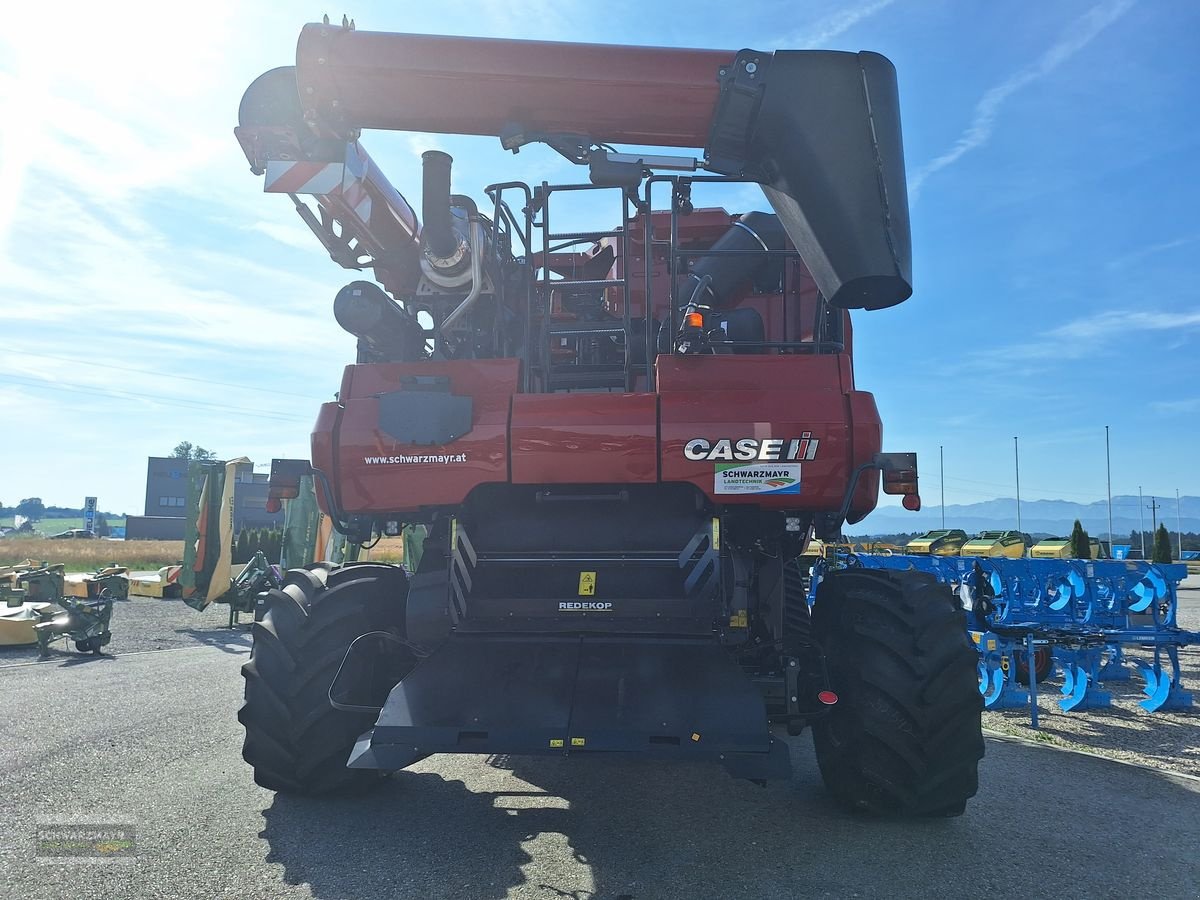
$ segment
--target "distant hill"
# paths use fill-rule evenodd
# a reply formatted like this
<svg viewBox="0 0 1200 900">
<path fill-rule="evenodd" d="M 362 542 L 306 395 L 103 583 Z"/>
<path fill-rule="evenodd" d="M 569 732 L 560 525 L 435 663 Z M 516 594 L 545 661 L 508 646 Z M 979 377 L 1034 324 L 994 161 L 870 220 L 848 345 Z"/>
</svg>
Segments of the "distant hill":
<svg viewBox="0 0 1200 900">
<path fill-rule="evenodd" d="M 1068 535 L 1075 519 L 1079 519 L 1093 537 L 1102 537 L 1108 532 L 1106 500 L 1087 503 L 1058 500 L 1021 500 L 1021 527 L 1024 532 Z M 912 513 L 896 507 L 881 508 L 859 523 L 845 527 L 846 536 L 869 536 L 907 532 L 921 532 L 942 527 L 941 507 L 930 505 L 926 495 L 925 506 L 920 512 Z M 999 498 L 972 504 L 952 504 L 945 507 L 945 527 L 962 529 L 973 534 L 984 530 L 1017 528 L 1017 506 L 1014 498 Z M 1152 519 L 1150 508 L 1144 509 L 1144 523 L 1139 521 L 1137 495 L 1113 496 L 1113 531 L 1119 541 L 1143 525 L 1150 532 Z M 1183 532 L 1200 532 L 1200 497 L 1189 497 L 1180 500 L 1181 524 Z M 1177 527 L 1175 497 L 1158 497 L 1158 523 L 1165 523 L 1173 535 Z M 1148 495 L 1143 502 L 1150 504 Z"/>
</svg>

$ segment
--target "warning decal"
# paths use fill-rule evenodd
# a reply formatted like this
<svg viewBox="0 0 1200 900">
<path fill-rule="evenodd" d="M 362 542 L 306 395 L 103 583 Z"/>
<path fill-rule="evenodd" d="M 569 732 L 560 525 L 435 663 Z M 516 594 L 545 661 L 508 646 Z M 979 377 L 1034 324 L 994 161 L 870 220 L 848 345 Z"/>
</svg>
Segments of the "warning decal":
<svg viewBox="0 0 1200 900">
<path fill-rule="evenodd" d="M 725 464 L 718 463 L 715 467 L 714 492 L 719 495 L 740 494 L 799 494 L 801 490 L 801 467 L 800 463 L 764 464 Z"/>
<path fill-rule="evenodd" d="M 578 591 L 578 596 L 594 596 L 596 589 L 596 577 L 597 573 L 593 571 L 580 572 Z"/>
</svg>

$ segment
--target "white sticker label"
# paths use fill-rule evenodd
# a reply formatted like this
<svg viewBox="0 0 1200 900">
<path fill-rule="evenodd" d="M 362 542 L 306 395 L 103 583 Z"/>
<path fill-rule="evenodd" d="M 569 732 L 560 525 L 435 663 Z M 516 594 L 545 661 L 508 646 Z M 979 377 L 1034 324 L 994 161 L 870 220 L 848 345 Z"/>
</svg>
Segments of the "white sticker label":
<svg viewBox="0 0 1200 900">
<path fill-rule="evenodd" d="M 801 465 L 797 463 L 765 464 L 716 464 L 714 492 L 719 495 L 742 494 L 799 494 L 801 482 Z"/>
</svg>

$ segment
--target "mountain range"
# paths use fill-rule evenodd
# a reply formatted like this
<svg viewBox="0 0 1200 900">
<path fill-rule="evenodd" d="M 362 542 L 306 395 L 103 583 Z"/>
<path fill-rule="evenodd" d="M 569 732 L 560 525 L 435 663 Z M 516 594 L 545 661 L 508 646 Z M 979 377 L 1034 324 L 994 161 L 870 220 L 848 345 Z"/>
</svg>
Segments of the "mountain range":
<svg viewBox="0 0 1200 900">
<path fill-rule="evenodd" d="M 1087 503 L 1058 500 L 1022 500 L 1020 506 L 1020 527 L 1024 532 L 1065 536 L 1069 534 L 1075 520 L 1079 519 L 1091 536 L 1105 538 L 1108 531 L 1107 501 L 1103 500 Z M 861 522 L 846 526 L 845 533 L 850 537 L 926 531 L 943 527 L 941 506 L 929 504 L 925 496 L 926 506 L 919 512 L 913 513 L 896 506 L 882 506 Z M 1017 529 L 1017 501 L 1013 498 L 1000 498 L 969 504 L 950 504 L 945 507 L 944 528 L 962 528 L 971 535 L 984 530 Z M 1135 495 L 1119 495 L 1112 498 L 1112 528 L 1118 543 L 1143 526 L 1147 532 L 1152 530 L 1151 496 L 1143 497 L 1144 522 L 1139 520 L 1139 498 Z M 1200 532 L 1200 497 L 1180 497 L 1178 526 L 1185 532 Z M 1157 521 L 1174 534 L 1177 529 L 1176 501 L 1173 496 L 1169 498 L 1158 497 Z"/>
</svg>

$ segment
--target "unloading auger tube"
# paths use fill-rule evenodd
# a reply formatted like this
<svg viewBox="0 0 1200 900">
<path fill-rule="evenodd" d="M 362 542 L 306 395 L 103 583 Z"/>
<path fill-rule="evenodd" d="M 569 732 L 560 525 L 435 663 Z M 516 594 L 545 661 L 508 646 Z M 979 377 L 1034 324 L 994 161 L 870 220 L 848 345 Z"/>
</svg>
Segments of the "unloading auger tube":
<svg viewBox="0 0 1200 900">
<path fill-rule="evenodd" d="M 237 135 L 255 172 L 266 171 L 272 158 L 341 162 L 342 147 L 350 145 L 369 193 L 390 210 L 386 219 L 377 208 L 369 222 L 372 240 L 392 243 L 381 250 L 387 268 L 409 264 L 416 217 L 356 143 L 362 128 L 498 136 L 509 150 L 538 139 L 572 151 L 578 162 L 605 160 L 610 142 L 704 149 L 702 164 L 709 171 L 758 181 L 824 296 L 836 307 L 878 309 L 901 303 L 912 294 L 910 233 L 895 69 L 886 58 L 873 52 L 696 50 L 378 33 L 312 23 L 300 32 L 295 68 L 269 71 L 249 88 L 243 100 Z M 443 259 L 455 253 L 445 218 L 439 215 L 424 243 Z"/>
<path fill-rule="evenodd" d="M 263 787 L 299 793 L 332 793 L 443 752 L 523 756 L 629 753 L 719 765 L 756 782 L 790 776 L 790 736 L 811 726 L 824 783 L 852 809 L 923 816 L 956 816 L 975 792 L 982 742 L 975 654 L 956 598 L 927 573 L 849 570 L 826 573 L 809 608 L 803 554 L 813 537 L 829 541 L 874 510 L 881 488 L 919 509 L 916 454 L 883 452 L 883 426 L 872 394 L 855 386 L 850 309 L 892 307 L 911 295 L 909 232 L 895 73 L 889 61 L 871 52 L 682 50 L 357 32 L 350 24 L 305 26 L 294 65 L 266 72 L 246 90 L 235 135 L 267 191 L 286 194 L 338 265 L 372 273 L 338 292 L 334 316 L 359 342 L 334 399 L 322 405 L 312 434 L 311 460 L 273 460 L 269 502 L 295 497 L 310 476 L 335 527 L 355 543 L 429 529 L 417 565 L 354 564 L 293 569 L 260 605 L 246 677 L 244 756 Z M 496 136 L 507 151 L 540 141 L 589 172 L 575 183 L 487 184 L 477 202 L 452 190 L 451 157 L 435 149 L 422 155 L 422 222 L 361 145 L 367 128 Z M 700 195 L 741 181 L 760 184 L 775 213 L 703 206 Z M 615 208 L 587 230 L 561 216 L 562 199 L 584 193 L 594 211 L 609 198 Z M 682 155 L 616 149 L 613 144 L 682 149 Z"/>
</svg>

